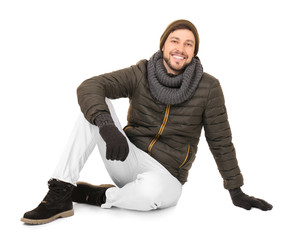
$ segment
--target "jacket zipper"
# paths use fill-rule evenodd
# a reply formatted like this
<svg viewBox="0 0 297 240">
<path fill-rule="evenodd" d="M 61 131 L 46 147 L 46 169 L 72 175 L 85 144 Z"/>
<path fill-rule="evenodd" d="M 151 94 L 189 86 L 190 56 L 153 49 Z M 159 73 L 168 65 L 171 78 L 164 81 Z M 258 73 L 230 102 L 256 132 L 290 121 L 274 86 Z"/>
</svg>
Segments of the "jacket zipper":
<svg viewBox="0 0 297 240">
<path fill-rule="evenodd" d="M 188 148 L 187 153 L 185 159 L 181 165 L 178 167 L 180 168 L 187 162 L 190 150 L 190 144 L 188 144 Z"/>
<path fill-rule="evenodd" d="M 167 104 L 165 112 L 165 116 L 164 117 L 163 122 L 157 134 L 151 142 L 148 147 L 148 154 L 151 155 L 151 152 L 154 145 L 158 139 L 162 134 L 167 123 L 167 121 L 169 116 L 170 106 L 172 105 L 168 104 Z"/>
<path fill-rule="evenodd" d="M 123 131 L 124 129 L 124 133 L 127 129 L 132 128 L 132 126 L 127 126 L 125 127 L 124 127 Z"/>
</svg>

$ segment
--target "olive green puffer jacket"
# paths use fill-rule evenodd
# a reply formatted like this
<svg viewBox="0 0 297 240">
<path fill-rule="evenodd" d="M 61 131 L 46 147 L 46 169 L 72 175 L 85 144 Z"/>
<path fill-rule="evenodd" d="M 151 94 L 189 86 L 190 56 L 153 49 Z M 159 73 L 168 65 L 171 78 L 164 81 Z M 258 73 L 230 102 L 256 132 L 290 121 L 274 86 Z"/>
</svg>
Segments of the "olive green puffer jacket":
<svg viewBox="0 0 297 240">
<path fill-rule="evenodd" d="M 82 111 L 87 120 L 93 124 L 96 117 L 103 113 L 110 113 L 105 102 L 105 97 L 112 99 L 127 97 L 131 100 L 127 118 L 128 123 L 124 130 L 131 142 L 141 149 L 149 154 L 158 161 L 174 176 L 183 184 L 187 181 L 188 174 L 196 155 L 197 147 L 201 133 L 202 127 L 204 127 L 205 135 L 211 151 L 216 161 L 219 170 L 224 181 L 224 187 L 227 189 L 233 189 L 243 185 L 243 178 L 239 169 L 233 144 L 225 106 L 223 94 L 218 80 L 206 73 L 203 74 L 197 89 L 192 98 L 181 104 L 176 105 L 162 104 L 151 97 L 147 79 L 147 60 L 142 60 L 135 65 L 124 69 L 91 78 L 83 82 L 77 89 L 78 101 Z"/>
</svg>

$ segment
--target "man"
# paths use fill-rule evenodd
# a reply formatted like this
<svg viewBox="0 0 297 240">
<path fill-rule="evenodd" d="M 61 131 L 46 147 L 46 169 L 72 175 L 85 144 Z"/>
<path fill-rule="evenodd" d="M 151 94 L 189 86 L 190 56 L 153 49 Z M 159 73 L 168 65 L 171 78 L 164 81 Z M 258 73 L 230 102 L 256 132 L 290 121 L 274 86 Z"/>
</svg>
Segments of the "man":
<svg viewBox="0 0 297 240">
<path fill-rule="evenodd" d="M 49 192 L 37 208 L 24 214 L 22 221 L 31 224 L 47 223 L 59 217 L 65 217 L 73 215 L 72 201 L 96 205 L 105 208 L 117 207 L 145 211 L 160 208 L 170 207 L 176 205 L 181 194 L 182 186 L 187 180 L 188 173 L 194 160 L 202 128 L 204 127 L 206 138 L 224 182 L 224 186 L 230 193 L 234 205 L 247 209 L 255 207 L 265 211 L 273 209 L 271 205 L 263 200 L 251 197 L 242 192 L 243 178 L 239 169 L 232 140 L 222 91 L 219 81 L 210 75 L 204 72 L 198 56 L 199 38 L 195 25 L 186 20 L 177 20 L 170 24 L 161 37 L 159 51 L 153 55 L 149 61 L 143 60 L 128 68 L 91 78 L 83 82 L 78 88 L 78 101 L 84 116 L 80 116 L 77 122 L 67 146 L 49 183 Z M 113 185 L 104 185 L 96 186 L 82 182 L 77 182 L 79 174 L 87 159 L 96 145 L 99 149 L 107 170 L 117 187 Z M 127 126 L 122 130 L 110 100 L 127 96 L 130 100 Z"/>
</svg>

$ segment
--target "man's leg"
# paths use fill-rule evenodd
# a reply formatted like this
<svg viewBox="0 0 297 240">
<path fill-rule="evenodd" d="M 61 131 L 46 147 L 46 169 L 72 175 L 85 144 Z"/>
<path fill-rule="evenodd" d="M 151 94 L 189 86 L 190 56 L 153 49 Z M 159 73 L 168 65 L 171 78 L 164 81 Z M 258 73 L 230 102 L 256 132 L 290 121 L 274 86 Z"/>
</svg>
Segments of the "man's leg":
<svg viewBox="0 0 297 240">
<path fill-rule="evenodd" d="M 80 171 L 81 171 L 89 156 L 97 144 L 101 157 L 105 164 L 106 168 L 114 182 L 120 187 L 124 186 L 127 182 L 133 181 L 136 177 L 134 169 L 136 168 L 138 163 L 134 161 L 135 157 L 133 150 L 129 152 L 129 154 L 124 162 L 107 160 L 106 157 L 106 144 L 99 133 L 99 128 L 86 120 L 82 113 L 80 113 L 66 147 L 54 172 L 51 177 L 75 185 L 79 178 Z M 117 117 L 114 109 L 110 100 L 106 99 L 107 104 L 114 122 L 117 127 L 124 136 L 126 136 Z M 132 143 L 128 139 L 129 148 L 131 148 Z"/>
<path fill-rule="evenodd" d="M 123 186 L 127 183 L 133 180 L 137 175 L 133 176 L 135 168 L 137 164 L 133 150 L 129 152 L 129 154 L 124 162 L 107 160 L 106 157 L 106 144 L 99 133 L 99 128 L 86 120 L 82 113 L 80 113 L 64 151 L 52 176 L 52 178 L 56 179 L 76 185 L 79 178 L 80 171 L 81 171 L 89 156 L 97 145 L 101 156 L 111 177 L 118 186 Z M 111 116 L 115 125 L 124 136 L 126 136 L 121 126 L 112 104 L 110 100 L 106 98 L 106 102 L 109 108 Z M 128 144 L 130 149 L 132 144 L 127 137 Z M 120 173 L 117 179 L 117 173 Z"/>
<path fill-rule="evenodd" d="M 73 216 L 72 194 L 74 186 L 79 178 L 79 174 L 89 156 L 98 142 L 99 137 L 99 129 L 87 121 L 82 114 L 80 114 L 73 129 L 72 133 L 66 147 L 54 172 L 52 175 L 52 179 L 48 182 L 49 190 L 42 202 L 34 209 L 25 213 L 21 221 L 30 224 L 40 224 L 47 223 L 61 217 Z"/>
<path fill-rule="evenodd" d="M 182 190 L 182 184 L 166 170 L 160 163 L 128 141 L 129 147 L 129 154 L 127 158 L 124 162 L 107 160 L 104 156 L 104 148 L 100 149 L 101 145 L 98 146 L 107 170 L 114 182 L 119 187 L 111 187 L 106 190 L 101 187 L 91 186 L 86 185 L 86 183 L 78 183 L 78 188 L 74 189 L 75 202 L 94 204 L 106 208 L 116 207 L 134 210 L 147 211 L 154 209 L 171 207 L 176 205 L 180 197 Z M 105 199 L 104 202 L 97 199 Z M 101 196 L 103 192 L 105 196 Z"/>
<path fill-rule="evenodd" d="M 52 175 L 52 178 L 56 179 L 76 185 L 77 180 L 79 179 L 79 175 L 89 156 L 92 152 L 98 142 L 99 135 L 99 131 L 98 127 L 89 123 L 85 118 L 82 113 L 80 113 L 73 129 L 71 135 L 63 152 L 57 166 Z"/>
<path fill-rule="evenodd" d="M 148 171 L 137 175 L 136 179 L 134 181 L 127 184 L 121 188 L 111 188 L 107 189 L 106 193 L 106 203 L 100 206 L 103 208 L 107 208 L 116 207 L 127 209 L 143 211 L 147 211 L 159 208 L 166 208 L 171 207 L 176 205 L 180 197 L 182 190 L 182 186 L 178 180 L 174 177 L 168 173 L 160 171 Z"/>
</svg>

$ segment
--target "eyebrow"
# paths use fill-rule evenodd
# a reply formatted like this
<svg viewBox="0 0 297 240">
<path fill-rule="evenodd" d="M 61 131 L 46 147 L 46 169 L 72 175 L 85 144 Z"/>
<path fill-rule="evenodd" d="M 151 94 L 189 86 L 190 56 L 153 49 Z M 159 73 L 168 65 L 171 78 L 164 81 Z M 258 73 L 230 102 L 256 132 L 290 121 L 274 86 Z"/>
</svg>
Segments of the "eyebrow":
<svg viewBox="0 0 297 240">
<path fill-rule="evenodd" d="M 169 39 L 173 39 L 180 40 L 180 38 L 173 36 Z M 194 44 L 194 41 L 192 40 L 186 40 L 186 42 L 190 42 Z"/>
</svg>

